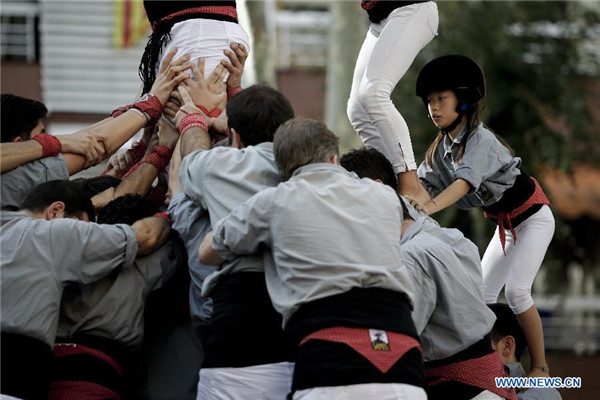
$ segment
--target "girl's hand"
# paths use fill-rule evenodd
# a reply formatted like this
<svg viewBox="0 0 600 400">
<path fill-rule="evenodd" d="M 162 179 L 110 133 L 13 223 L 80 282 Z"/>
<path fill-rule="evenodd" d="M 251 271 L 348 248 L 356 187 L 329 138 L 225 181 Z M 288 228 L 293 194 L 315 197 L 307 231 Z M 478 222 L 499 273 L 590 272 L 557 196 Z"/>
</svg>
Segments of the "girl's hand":
<svg viewBox="0 0 600 400">
<path fill-rule="evenodd" d="M 227 81 L 227 88 L 232 89 L 241 86 L 241 79 L 244 68 L 245 62 L 248 56 L 248 50 L 241 44 L 234 43 L 230 45 L 231 50 L 225 50 L 224 53 L 229 59 L 229 61 L 221 60 L 221 64 L 229 71 L 230 75 Z"/>
<path fill-rule="evenodd" d="M 405 197 L 413 207 L 419 211 L 424 212 L 429 215 L 430 214 L 434 212 L 435 212 L 435 202 L 432 200 L 426 203 L 422 203 L 414 197 L 410 196 L 411 195 L 407 195 L 403 197 Z"/>
<path fill-rule="evenodd" d="M 173 48 L 165 57 L 161 65 L 159 72 L 151 89 L 151 93 L 164 105 L 168 100 L 175 87 L 186 79 L 189 79 L 189 75 L 182 72 L 190 68 L 190 64 L 186 62 L 190 59 L 190 55 L 183 56 L 171 63 L 172 60 L 177 50 Z"/>
</svg>

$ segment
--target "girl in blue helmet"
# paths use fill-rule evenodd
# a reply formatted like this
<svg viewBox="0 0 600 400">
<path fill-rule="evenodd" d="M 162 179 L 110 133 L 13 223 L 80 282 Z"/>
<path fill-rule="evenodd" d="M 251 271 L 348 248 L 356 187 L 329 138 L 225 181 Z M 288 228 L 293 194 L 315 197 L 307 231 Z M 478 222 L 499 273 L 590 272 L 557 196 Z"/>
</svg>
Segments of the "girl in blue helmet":
<svg viewBox="0 0 600 400">
<path fill-rule="evenodd" d="M 525 334 L 532 361 L 530 375 L 548 376 L 541 321 L 531 295 L 531 288 L 554 232 L 554 219 L 549 206 L 549 201 L 536 180 L 528 175 L 521 167 L 521 159 L 515 156 L 509 145 L 480 122 L 480 103 L 485 94 L 485 76 L 478 64 L 469 58 L 461 55 L 446 55 L 433 60 L 422 69 L 417 79 L 416 92 L 428 109 L 428 114 L 439 131 L 418 171 L 419 179 L 431 196 L 431 200 L 423 202 L 411 197 L 411 204 L 430 215 L 454 204 L 462 211 L 481 206 L 485 216 L 497 224 L 496 232 L 485 252 L 482 261 L 484 297 L 487 303 L 496 303 L 501 290 L 505 285 L 505 295 Z"/>
</svg>

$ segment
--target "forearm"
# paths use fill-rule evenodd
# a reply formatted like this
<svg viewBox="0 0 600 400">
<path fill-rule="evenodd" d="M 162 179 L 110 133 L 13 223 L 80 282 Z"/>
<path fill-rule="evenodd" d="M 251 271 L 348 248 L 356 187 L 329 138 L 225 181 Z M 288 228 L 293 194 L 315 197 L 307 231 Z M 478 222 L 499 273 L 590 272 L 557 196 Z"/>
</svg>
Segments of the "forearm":
<svg viewBox="0 0 600 400">
<path fill-rule="evenodd" d="M 98 140 L 103 142 L 107 155 L 114 153 L 142 128 L 146 125 L 146 121 L 144 117 L 134 111 L 129 110 L 116 118 L 109 118 L 101 122 L 83 130 L 95 136 Z"/>
<path fill-rule="evenodd" d="M 460 199 L 466 195 L 470 189 L 470 184 L 466 181 L 459 178 L 429 202 L 425 204 L 427 211 L 430 215 L 434 213 L 442 210 L 455 203 Z"/>
<path fill-rule="evenodd" d="M 200 150 L 209 150 L 211 147 L 211 139 L 207 131 L 200 127 L 189 127 L 181 137 L 181 157 L 183 158 L 187 155 L 195 151 Z"/>
<path fill-rule="evenodd" d="M 23 164 L 42 158 L 43 152 L 42 145 L 34 140 L 28 140 L 28 141 L 12 143 L 13 142 L 0 143 L 0 168 L 2 173 L 13 169 Z"/>
<path fill-rule="evenodd" d="M 199 248 L 198 255 L 201 263 L 205 265 L 213 265 L 218 266 L 222 264 L 224 260 L 221 259 L 216 251 L 213 246 L 213 242 L 212 240 L 213 236 L 213 232 L 209 232 L 204 238 Z"/>
<path fill-rule="evenodd" d="M 161 246 L 166 240 L 170 231 L 170 225 L 164 218 L 150 217 L 138 221 L 133 224 L 132 227 L 136 235 L 138 243 L 138 255 L 143 255 L 150 254 Z"/>
</svg>

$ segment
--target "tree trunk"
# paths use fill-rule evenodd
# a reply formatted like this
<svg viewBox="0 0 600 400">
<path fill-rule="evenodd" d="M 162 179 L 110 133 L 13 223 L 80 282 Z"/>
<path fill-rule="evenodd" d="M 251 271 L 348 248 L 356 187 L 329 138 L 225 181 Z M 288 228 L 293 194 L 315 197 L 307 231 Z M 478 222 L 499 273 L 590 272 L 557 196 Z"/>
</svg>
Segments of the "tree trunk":
<svg viewBox="0 0 600 400">
<path fill-rule="evenodd" d="M 367 15 L 357 1 L 351 3 L 333 1 L 330 6 L 332 21 L 329 36 L 328 61 L 326 81 L 325 121 L 329 128 L 340 137 L 340 148 L 342 152 L 361 146 L 361 141 L 350 125 L 346 112 L 346 107 L 351 87 L 354 68 L 357 56 L 367 31 L 368 23 Z"/>
<path fill-rule="evenodd" d="M 275 70 L 275 49 L 276 43 L 275 30 L 271 20 L 269 22 L 269 16 L 268 9 L 275 6 L 272 0 L 265 1 L 246 1 L 246 6 L 253 31 L 248 33 L 253 37 L 253 46 L 252 51 L 256 74 L 256 82 L 263 83 L 276 87 L 277 84 Z"/>
</svg>

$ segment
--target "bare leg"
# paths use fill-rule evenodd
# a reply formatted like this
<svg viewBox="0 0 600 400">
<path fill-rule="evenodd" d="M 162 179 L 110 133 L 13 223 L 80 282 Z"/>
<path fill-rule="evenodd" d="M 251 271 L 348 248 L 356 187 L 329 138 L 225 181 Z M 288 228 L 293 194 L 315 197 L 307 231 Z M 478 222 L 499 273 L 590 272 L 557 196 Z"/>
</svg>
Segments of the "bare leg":
<svg viewBox="0 0 600 400">
<path fill-rule="evenodd" d="M 534 305 L 521 314 L 516 314 L 517 319 L 524 333 L 531 358 L 531 370 L 528 376 L 549 376 L 545 355 L 544 344 L 544 340 L 541 319 L 535 305 Z"/>
</svg>

